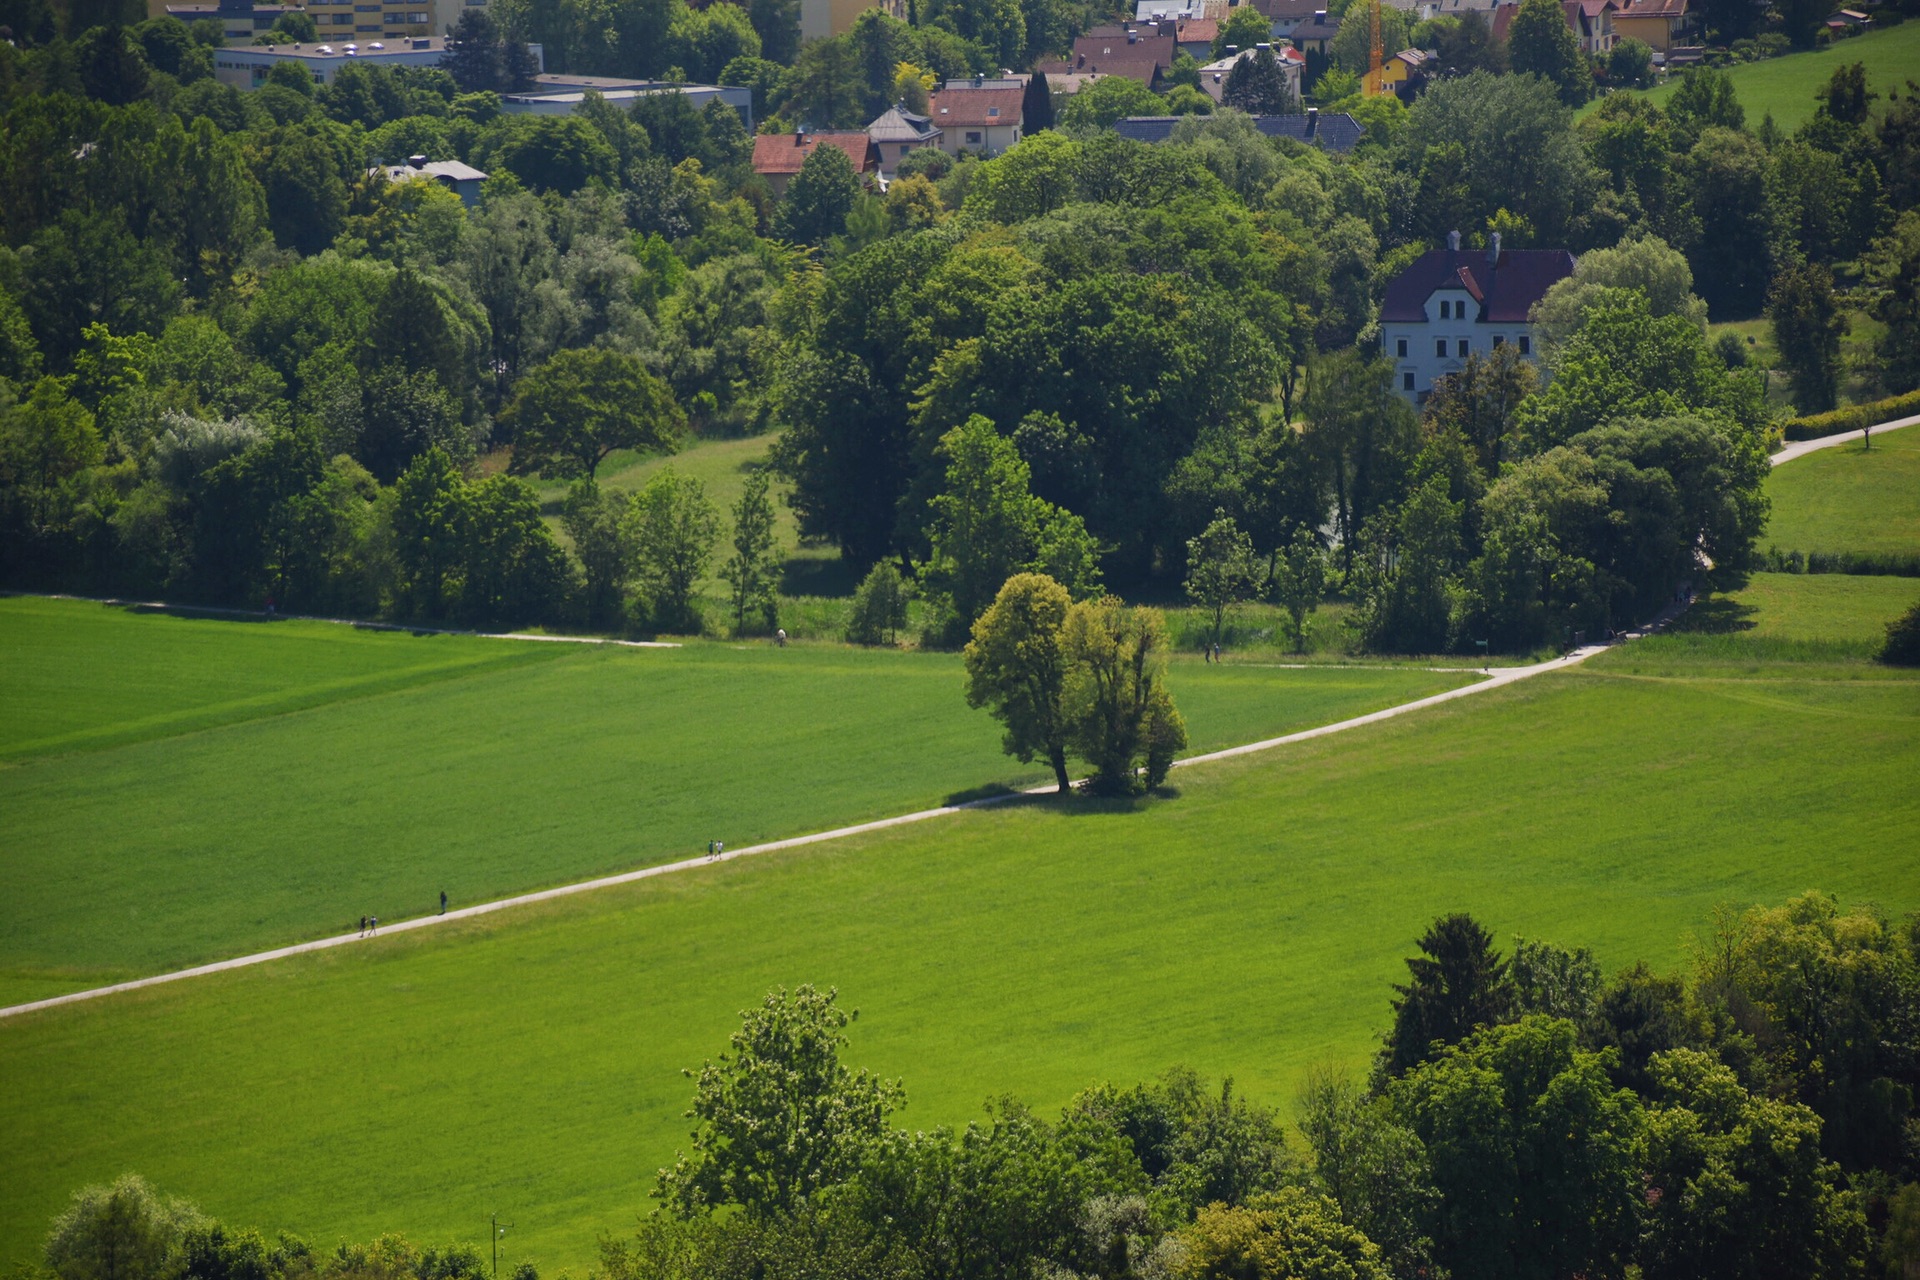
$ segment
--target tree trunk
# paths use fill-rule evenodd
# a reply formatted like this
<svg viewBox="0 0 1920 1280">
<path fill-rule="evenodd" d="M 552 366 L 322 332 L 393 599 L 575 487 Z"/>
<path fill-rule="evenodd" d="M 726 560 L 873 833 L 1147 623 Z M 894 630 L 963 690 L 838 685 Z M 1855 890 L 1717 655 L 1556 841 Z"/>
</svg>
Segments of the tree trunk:
<svg viewBox="0 0 1920 1280">
<path fill-rule="evenodd" d="M 1050 749 L 1049 756 L 1057 782 L 1058 794 L 1067 795 L 1071 793 L 1071 782 L 1067 769 L 1064 748 L 1056 746 Z"/>
</svg>

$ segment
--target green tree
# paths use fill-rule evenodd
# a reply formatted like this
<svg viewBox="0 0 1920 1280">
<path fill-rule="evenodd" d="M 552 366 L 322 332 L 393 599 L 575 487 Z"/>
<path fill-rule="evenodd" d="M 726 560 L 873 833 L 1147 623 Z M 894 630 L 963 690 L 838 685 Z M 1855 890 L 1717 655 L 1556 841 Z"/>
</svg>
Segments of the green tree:
<svg viewBox="0 0 1920 1280">
<path fill-rule="evenodd" d="M 838 1006 L 836 990 L 802 985 L 790 992 L 783 987 L 769 993 L 759 1008 L 741 1011 L 742 1028 L 730 1037 L 731 1051 L 705 1063 L 695 1078 L 693 1151 L 660 1171 L 655 1194 L 677 1212 L 688 1215 L 708 1207 L 739 1205 L 756 1214 L 790 1213 L 823 1189 L 846 1180 L 856 1169 L 864 1148 L 882 1135 L 888 1117 L 906 1103 L 900 1084 L 847 1068 L 840 1060 L 846 1029 L 857 1015 Z"/>
<path fill-rule="evenodd" d="M 202 1221 L 198 1210 L 183 1200 L 162 1197 L 140 1176 L 129 1173 L 110 1185 L 92 1185 L 75 1192 L 67 1208 L 54 1221 L 43 1249 L 45 1267 L 61 1280 L 140 1280 L 160 1274 L 187 1230 Z"/>
<path fill-rule="evenodd" d="M 340 158 L 323 127 L 312 125 L 290 125 L 272 134 L 261 179 L 266 201 L 268 224 L 278 246 L 307 255 L 317 254 L 333 242 L 343 227 L 347 209 L 347 189 Z"/>
<path fill-rule="evenodd" d="M 847 217 L 862 189 L 850 159 L 837 146 L 819 145 L 814 148 L 791 181 L 773 218 L 774 235 L 799 244 L 818 245 L 845 231 Z"/>
<path fill-rule="evenodd" d="M 1510 970 L 1514 986 L 1516 1011 L 1521 1015 L 1538 1014 L 1569 1020 L 1584 1031 L 1593 1024 L 1601 992 L 1601 972 L 1589 949 L 1583 947 L 1570 949 L 1537 939 L 1516 938 Z"/>
<path fill-rule="evenodd" d="M 1559 4 L 1552 0 L 1523 0 L 1510 25 L 1507 42 L 1510 64 L 1516 74 L 1536 74 L 1554 85 L 1562 101 L 1569 106 L 1580 106 L 1591 96 L 1592 78 L 1587 57 L 1582 50 Z"/>
<path fill-rule="evenodd" d="M 1217 60 L 1226 56 L 1226 51 L 1231 47 L 1243 52 L 1253 50 L 1257 45 L 1271 42 L 1271 22 L 1255 8 L 1244 6 L 1230 10 L 1227 19 L 1219 24 L 1212 48 L 1212 57 Z"/>
<path fill-rule="evenodd" d="M 68 380 L 44 377 L 34 382 L 25 399 L 0 411 L 0 498 L 31 537 L 52 535 L 66 525 L 76 497 L 71 488 L 80 473 L 102 461 L 106 450 L 91 413 L 68 394 Z"/>
<path fill-rule="evenodd" d="M 1294 652 L 1304 652 L 1307 632 L 1306 619 L 1324 599 L 1326 591 L 1326 559 L 1317 536 L 1308 525 L 1297 526 L 1291 540 L 1277 554 L 1270 578 L 1270 589 L 1275 599 L 1287 613 Z"/>
<path fill-rule="evenodd" d="M 891 560 L 882 560 L 874 565 L 856 590 L 844 634 L 846 642 L 871 646 L 896 644 L 899 633 L 907 626 L 911 586 Z"/>
<path fill-rule="evenodd" d="M 500 419 L 514 440 L 513 472 L 561 478 L 593 475 L 608 455 L 618 449 L 665 453 L 674 449 L 686 421 L 669 388 L 634 355 L 602 347 L 564 349 L 528 374 Z"/>
<path fill-rule="evenodd" d="M 1632 88 L 1644 87 L 1650 83 L 1652 76 L 1652 50 L 1646 43 L 1631 37 L 1619 38 L 1608 54 L 1606 66 L 1609 85 Z"/>
<path fill-rule="evenodd" d="M 1434 431 L 1455 430 L 1473 446 L 1479 467 L 1493 475 L 1514 449 L 1517 414 L 1522 403 L 1538 388 L 1538 377 L 1532 362 L 1521 356 L 1514 344 L 1501 344 L 1486 355 L 1473 351 L 1461 369 L 1437 380 L 1426 406 L 1427 419 Z"/>
<path fill-rule="evenodd" d="M 1064 630 L 1072 600 L 1064 586 L 1043 575 L 1022 572 L 1006 579 L 989 607 L 976 620 L 962 658 L 968 675 L 967 703 L 975 709 L 988 708 L 1004 725 L 1003 749 L 1024 763 L 1043 756 L 1053 769 L 1060 794 L 1071 791 L 1066 762 L 1069 728 L 1063 700 L 1069 666 Z"/>
<path fill-rule="evenodd" d="M 1398 509 L 1377 514 L 1362 530 L 1362 555 L 1356 576 L 1362 600 L 1359 623 L 1364 642 L 1372 648 L 1412 653 L 1445 651 L 1451 644 L 1456 571 L 1462 566 L 1464 547 L 1462 532 L 1464 503 L 1450 500 L 1448 478 L 1436 474 L 1410 493 Z"/>
<path fill-rule="evenodd" d="M 415 458 L 395 483 L 391 521 L 395 558 L 401 582 L 401 611 L 431 617 L 442 617 L 450 592 L 457 584 L 465 536 L 467 486 L 445 451 L 432 447 Z"/>
<path fill-rule="evenodd" d="M 668 32 L 668 56 L 695 81 L 713 83 L 729 63 L 739 57 L 758 58 L 763 52 L 762 41 L 747 11 L 732 3 L 719 2 L 697 10 L 684 10 L 675 15 Z"/>
<path fill-rule="evenodd" d="M 1290 82 L 1271 48 L 1261 48 L 1235 62 L 1223 88 L 1222 105 L 1254 115 L 1278 115 L 1294 113 L 1297 107 Z M 1265 22 L 1257 10 L 1243 9 L 1236 12 L 1251 13 Z M 1387 10 L 1398 15 L 1398 9 Z"/>
<path fill-rule="evenodd" d="M 719 535 L 719 518 L 699 481 L 666 467 L 653 475 L 633 499 L 626 526 L 636 559 L 636 578 L 642 588 L 652 625 L 657 629 L 697 634 L 704 626 L 692 599 Z"/>
<path fill-rule="evenodd" d="M 800 7 L 796 0 L 749 0 L 748 11 L 753 27 L 760 37 L 762 57 L 774 63 L 788 65 L 792 63 L 800 46 Z M 756 104 L 756 117 L 763 113 L 764 105 Z"/>
<path fill-rule="evenodd" d="M 1873 288 L 1870 315 L 1885 328 L 1877 346 L 1879 376 L 1887 391 L 1897 394 L 1920 387 L 1920 209 L 1904 211 L 1889 233 L 1876 243 L 1865 261 L 1867 277 Z"/>
<path fill-rule="evenodd" d="M 1283 1188 L 1238 1209 L 1218 1204 L 1202 1208 L 1193 1222 L 1178 1233 L 1184 1248 L 1169 1274 L 1184 1280 L 1388 1280 L 1392 1273 L 1383 1262 L 1379 1248 L 1360 1231 L 1343 1220 L 1336 1203 L 1295 1188 Z"/>
<path fill-rule="evenodd" d="M 1803 415 L 1831 410 L 1837 404 L 1841 371 L 1841 341 L 1850 324 L 1835 295 L 1830 270 L 1816 263 L 1789 266 L 1776 274 L 1768 301 L 1768 315 L 1775 346 L 1792 384 L 1795 405 Z"/>
<path fill-rule="evenodd" d="M 553 616 L 569 588 L 570 566 L 541 516 L 539 497 L 529 483 L 518 477 L 496 474 L 468 487 L 465 504 L 461 599 L 464 613 L 474 621 L 509 627 Z"/>
<path fill-rule="evenodd" d="M 484 8 L 463 10 L 447 35 L 446 50 L 441 66 L 453 77 L 461 92 L 503 91 L 511 87 L 506 83 L 503 53 L 495 24 Z"/>
<path fill-rule="evenodd" d="M 1622 1275 L 1633 1258 L 1645 1196 L 1638 1156 L 1644 1118 L 1635 1097 L 1610 1085 L 1601 1055 L 1580 1050 L 1574 1024 L 1535 1015 L 1511 1025 L 1486 1027 L 1389 1086 L 1395 1116 L 1415 1132 L 1427 1150 L 1441 1202 L 1432 1216 L 1435 1261 L 1452 1274 L 1494 1277 Z"/>
<path fill-rule="evenodd" d="M 1361 529 L 1401 488 L 1407 467 L 1417 449 L 1418 423 L 1413 409 L 1392 389 L 1393 365 L 1366 352 L 1351 349 L 1316 357 L 1308 363 L 1303 404 L 1303 442 L 1330 483 L 1335 521 L 1347 570 L 1352 568 Z"/>
<path fill-rule="evenodd" d="M 1227 613 L 1233 606 L 1252 596 L 1259 587 L 1259 569 L 1251 539 L 1223 509 L 1216 510 L 1214 519 L 1201 534 L 1187 542 L 1187 576 L 1184 586 L 1189 599 L 1210 613 L 1212 643 L 1217 645 L 1222 641 Z"/>
<path fill-rule="evenodd" d="M 1065 130 L 1109 129 L 1119 120 L 1125 117 L 1164 114 L 1165 102 L 1142 82 L 1121 76 L 1107 76 L 1091 81 L 1068 99 L 1059 116 L 1059 126 Z"/>
<path fill-rule="evenodd" d="M 1707 319 L 1706 304 L 1693 293 L 1693 273 L 1683 254 L 1656 236 L 1637 236 L 1613 247 L 1588 251 L 1578 257 L 1573 275 L 1554 284 L 1536 305 L 1531 318 L 1545 346 L 1554 350 L 1581 327 L 1589 313 L 1602 301 L 1621 301 L 1619 291 L 1636 289 L 1645 295 L 1649 316 L 1681 315 L 1705 330 Z"/>
<path fill-rule="evenodd" d="M 1380 1063 L 1389 1075 L 1398 1076 L 1435 1057 L 1437 1047 L 1458 1044 L 1478 1028 L 1505 1021 L 1512 1013 L 1515 994 L 1508 963 L 1494 950 L 1492 934 L 1468 915 L 1456 913 L 1438 918 L 1418 942 L 1422 956 L 1408 958 L 1409 982 L 1394 987 L 1393 1020 Z"/>
<path fill-rule="evenodd" d="M 1689 254 L 1698 290 L 1716 319 L 1746 318 L 1760 313 L 1774 265 L 1773 210 L 1768 189 L 1768 155 L 1763 145 L 1749 135 L 1720 127 L 1708 127 L 1688 154 L 1683 169 L 1682 189 L 1699 231 Z"/>
<path fill-rule="evenodd" d="M 1804 1277 L 1810 1280 L 1857 1275 L 1868 1244 L 1864 1216 L 1843 1189 L 1839 1169 L 1820 1154 L 1821 1120 L 1813 1111 L 1794 1103 L 1750 1095 L 1728 1067 L 1702 1051 L 1678 1049 L 1652 1059 L 1653 1101 L 1646 1120 L 1647 1235 L 1638 1256 L 1647 1280 L 1728 1280 L 1738 1277 Z"/>
<path fill-rule="evenodd" d="M 735 635 L 749 634 L 749 620 L 763 632 L 770 632 L 777 626 L 779 565 L 775 552 L 774 531 L 775 512 L 769 494 L 770 476 L 765 468 L 756 468 L 748 473 L 733 513 L 733 554 L 722 567 L 721 576 L 731 587 Z"/>
<path fill-rule="evenodd" d="M 628 525 L 623 518 L 629 505 L 624 496 L 601 490 L 591 478 L 582 477 L 571 486 L 562 507 L 561 521 L 582 567 L 587 618 L 589 626 L 611 626 L 619 616 L 626 586 L 632 577 L 635 554 Z"/>
<path fill-rule="evenodd" d="M 1427 1153 L 1417 1134 L 1396 1119 L 1387 1098 L 1368 1093 L 1336 1073 L 1320 1068 L 1309 1074 L 1300 1091 L 1295 1121 L 1314 1155 L 1313 1181 L 1340 1206 L 1341 1216 L 1374 1240 L 1394 1275 L 1431 1274 L 1432 1241 L 1427 1234 L 1429 1218 L 1439 1205 Z"/>
<path fill-rule="evenodd" d="M 1023 91 L 1022 108 L 1022 129 L 1024 138 L 1053 128 L 1055 117 L 1051 91 L 1044 72 L 1036 70 L 1030 76 Z"/>
<path fill-rule="evenodd" d="M 1167 645 L 1164 617 L 1158 610 L 1128 607 L 1112 597 L 1074 604 L 1066 616 L 1061 643 L 1067 658 L 1067 673 L 1060 700 L 1070 745 L 1095 770 L 1087 785 L 1095 795 L 1130 796 L 1162 784 L 1178 751 L 1187 744 L 1184 723 L 1164 685 Z"/>
</svg>

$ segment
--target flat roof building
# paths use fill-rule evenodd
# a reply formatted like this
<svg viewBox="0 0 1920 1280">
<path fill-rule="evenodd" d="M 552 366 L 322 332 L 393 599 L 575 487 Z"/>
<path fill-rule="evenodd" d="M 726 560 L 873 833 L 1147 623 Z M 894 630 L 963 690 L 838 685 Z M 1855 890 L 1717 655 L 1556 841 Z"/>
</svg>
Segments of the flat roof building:
<svg viewBox="0 0 1920 1280">
<path fill-rule="evenodd" d="M 389 181 L 432 180 L 454 192 L 468 208 L 478 204 L 481 185 L 486 181 L 488 173 L 458 161 L 429 161 L 425 155 L 413 155 L 402 164 L 383 164 L 368 170 L 369 176 L 384 175 Z"/>
<path fill-rule="evenodd" d="M 745 87 L 721 86 L 685 82 L 562 74 L 543 74 L 536 76 L 533 86 L 501 95 L 502 110 L 512 114 L 569 115 L 583 103 L 590 90 L 621 109 L 630 108 L 638 99 L 656 94 L 677 93 L 687 98 L 697 110 L 718 100 L 735 109 L 750 134 L 754 127 L 751 90 Z"/>
</svg>

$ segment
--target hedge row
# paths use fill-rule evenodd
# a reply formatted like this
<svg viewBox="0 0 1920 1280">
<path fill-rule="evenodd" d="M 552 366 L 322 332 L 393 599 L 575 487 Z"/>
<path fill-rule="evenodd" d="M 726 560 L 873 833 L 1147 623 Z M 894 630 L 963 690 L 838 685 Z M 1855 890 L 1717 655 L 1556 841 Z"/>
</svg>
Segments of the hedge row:
<svg viewBox="0 0 1920 1280">
<path fill-rule="evenodd" d="M 1791 419 L 1784 425 L 1784 439 L 1788 441 L 1808 440 L 1865 428 L 1903 417 L 1920 414 L 1920 390 L 1876 401 L 1844 407 L 1820 414 Z"/>
<path fill-rule="evenodd" d="M 1874 554 L 1839 552 L 1804 552 L 1770 547 L 1762 557 L 1760 567 L 1768 571 L 1787 573 L 1920 577 L 1920 554 Z"/>
</svg>

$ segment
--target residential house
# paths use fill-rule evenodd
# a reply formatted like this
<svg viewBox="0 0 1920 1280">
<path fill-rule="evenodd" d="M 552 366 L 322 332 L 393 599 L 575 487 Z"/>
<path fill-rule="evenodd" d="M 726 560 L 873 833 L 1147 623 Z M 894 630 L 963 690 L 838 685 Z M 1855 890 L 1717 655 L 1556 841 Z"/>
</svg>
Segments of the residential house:
<svg viewBox="0 0 1920 1280">
<path fill-rule="evenodd" d="M 900 160 L 916 149 L 942 146 L 943 130 L 933 124 L 930 117 L 912 112 L 901 102 L 868 125 L 867 134 L 874 144 L 879 158 L 879 174 L 883 182 L 890 182 Z"/>
<path fill-rule="evenodd" d="M 1618 6 L 1614 0 L 1564 0 L 1562 7 L 1565 18 L 1583 51 L 1593 56 L 1605 56 L 1613 47 L 1616 37 L 1613 16 Z"/>
<path fill-rule="evenodd" d="M 881 167 L 876 147 L 867 133 L 854 131 L 822 131 L 810 133 L 797 129 L 791 134 L 761 134 L 754 137 L 752 169 L 764 178 L 776 198 L 783 197 L 791 181 L 811 154 L 822 145 L 838 148 L 848 155 L 856 174 L 863 178 L 876 178 Z"/>
<path fill-rule="evenodd" d="M 1313 19 L 1317 13 L 1325 13 L 1325 0 L 1252 0 L 1253 7 L 1269 20 L 1271 39 L 1282 40 L 1290 38 L 1297 27 Z"/>
<path fill-rule="evenodd" d="M 1397 390 L 1416 403 L 1432 391 L 1436 380 L 1461 368 L 1470 354 L 1485 355 L 1502 344 L 1515 343 L 1521 356 L 1534 356 L 1537 338 L 1529 313 L 1553 284 L 1572 275 L 1576 259 L 1566 250 L 1502 250 L 1498 232 L 1486 251 L 1463 251 L 1458 231 L 1448 234 L 1448 248 L 1423 254 L 1387 286 L 1379 320 L 1383 350 L 1394 363 Z"/>
<path fill-rule="evenodd" d="M 1836 34 L 1848 34 L 1856 30 L 1862 30 L 1872 25 L 1872 18 L 1862 11 L 1850 9 L 1842 9 L 1832 15 L 1827 21 L 1825 25 Z"/>
<path fill-rule="evenodd" d="M 754 127 L 751 90 L 743 87 L 707 85 L 679 82 L 563 74 L 540 74 L 528 88 L 500 95 L 503 111 L 510 114 L 563 115 L 577 111 L 591 91 L 622 110 L 630 110 L 639 99 L 658 94 L 679 94 L 698 110 L 717 100 L 733 108 L 740 115 L 743 125 L 750 134 Z"/>
<path fill-rule="evenodd" d="M 929 109 L 931 124 L 941 132 L 941 149 L 957 156 L 962 150 L 987 157 L 997 156 L 1020 141 L 1024 88 L 987 87 L 984 82 L 950 81 L 931 97 Z"/>
<path fill-rule="evenodd" d="M 1316 108 L 1309 108 L 1304 114 L 1286 115 L 1260 115 L 1251 117 L 1252 123 L 1264 136 L 1290 139 L 1334 153 L 1349 153 L 1364 138 L 1365 130 L 1351 115 L 1344 113 L 1322 113 Z M 1115 129 L 1120 136 L 1137 141 L 1155 143 L 1167 140 L 1182 117 L 1177 116 L 1126 117 L 1116 122 Z"/>
<path fill-rule="evenodd" d="M 1174 32 L 1154 26 L 1139 29 L 1130 24 L 1123 27 L 1102 27 L 1075 39 L 1071 56 L 1065 59 L 1039 65 L 1035 69 L 1047 75 L 1050 81 L 1057 76 L 1083 76 L 1110 75 L 1133 79 L 1153 89 L 1158 89 L 1177 52 Z"/>
<path fill-rule="evenodd" d="M 210 18 L 220 21 L 224 40 L 229 43 L 250 44 L 255 35 L 269 31 L 287 11 L 299 11 L 296 4 L 256 4 L 249 0 L 221 0 L 205 3 L 166 4 L 161 0 L 149 0 L 147 10 L 149 18 L 170 16 L 187 23 Z"/>
<path fill-rule="evenodd" d="M 316 84 L 330 85 L 341 68 L 353 62 L 392 66 L 437 67 L 446 53 L 444 38 L 424 36 L 393 41 L 373 40 L 363 44 L 350 41 L 344 44 L 312 43 L 284 45 L 231 46 L 213 50 L 215 80 L 246 90 L 263 86 L 274 65 L 290 61 L 308 72 Z"/>
<path fill-rule="evenodd" d="M 1290 46 L 1261 45 L 1256 48 L 1238 52 L 1200 67 L 1201 87 L 1216 103 L 1222 102 L 1227 81 L 1238 62 L 1254 56 L 1260 48 L 1271 48 L 1282 69 L 1297 103 L 1301 94 L 1305 55 Z"/>
<path fill-rule="evenodd" d="M 1316 11 L 1310 20 L 1296 26 L 1289 37 L 1294 47 L 1304 54 L 1313 54 L 1323 58 L 1328 56 L 1330 43 L 1337 34 L 1340 23 L 1340 18 L 1331 17 L 1324 8 Z"/>
<path fill-rule="evenodd" d="M 909 20 L 909 11 L 905 0 L 799 0 L 800 33 L 803 42 L 841 35 L 851 28 L 862 13 L 870 9 L 878 9 L 890 16 L 903 21 Z"/>
<path fill-rule="evenodd" d="M 1424 51 L 1416 49 L 1405 49 L 1384 60 L 1382 68 L 1382 84 L 1391 90 L 1405 97 L 1424 81 L 1434 60 L 1433 56 Z"/>
<path fill-rule="evenodd" d="M 254 4 L 246 0 L 201 0 L 191 3 L 168 3 L 164 0 L 146 0 L 149 16 L 170 15 L 189 22 L 208 17 L 220 19 L 227 42 L 248 45 L 256 34 L 269 31 L 284 12 L 303 11 L 313 18 L 320 41 L 339 44 L 350 41 L 363 45 L 375 41 L 385 44 L 415 37 L 444 36 L 467 8 L 483 8 L 488 0 L 385 0 L 369 4 L 366 0 L 308 0 L 304 3 Z"/>
<path fill-rule="evenodd" d="M 1205 62 L 1211 58 L 1212 48 L 1219 34 L 1220 22 L 1211 18 L 1182 18 L 1169 20 L 1158 25 L 1173 28 L 1176 52 L 1185 53 L 1199 61 Z"/>
<path fill-rule="evenodd" d="M 1689 0 L 1624 0 L 1611 17 L 1616 39 L 1634 38 L 1646 44 L 1657 53 L 1665 54 L 1684 43 L 1682 37 L 1689 23 Z"/>
<path fill-rule="evenodd" d="M 1226 19 L 1230 11 L 1228 0 L 1136 0 L 1135 23 L 1141 23 L 1207 19 L 1218 22 Z"/>
<path fill-rule="evenodd" d="M 367 170 L 369 177 L 382 176 L 393 182 L 426 179 L 436 182 L 457 194 L 464 205 L 470 208 L 478 204 L 481 186 L 488 178 L 488 173 L 457 161 L 429 161 L 425 155 L 409 156 L 404 164 L 380 165 Z"/>
</svg>

